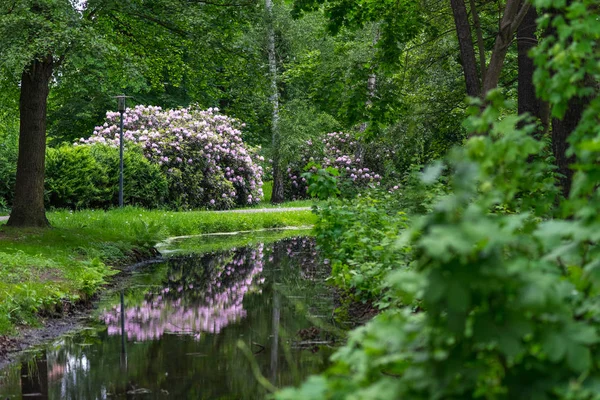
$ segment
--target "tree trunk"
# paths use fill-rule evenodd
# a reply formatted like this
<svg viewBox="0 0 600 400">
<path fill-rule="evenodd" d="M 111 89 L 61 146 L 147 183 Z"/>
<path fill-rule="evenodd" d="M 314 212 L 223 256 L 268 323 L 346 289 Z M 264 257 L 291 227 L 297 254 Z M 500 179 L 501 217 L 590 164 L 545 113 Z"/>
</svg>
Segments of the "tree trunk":
<svg viewBox="0 0 600 400">
<path fill-rule="evenodd" d="M 277 64 L 275 48 L 275 34 L 273 24 L 273 4 L 272 0 L 265 0 L 265 4 L 267 12 L 268 24 L 268 50 L 269 68 L 271 83 L 271 96 L 270 100 L 272 105 L 272 156 L 273 178 L 273 185 L 271 202 L 275 204 L 284 202 L 284 194 L 283 175 L 281 166 L 280 143 L 279 120 L 279 97 L 277 83 Z"/>
<path fill-rule="evenodd" d="M 470 0 L 470 4 L 471 12 L 473 19 L 474 27 L 476 32 L 477 42 L 479 57 L 480 69 L 481 81 L 485 80 L 486 70 L 486 64 L 485 47 L 481 25 L 475 2 L 475 0 Z"/>
<path fill-rule="evenodd" d="M 591 100 L 591 97 L 574 97 L 569 100 L 565 114 L 562 119 L 552 118 L 551 125 L 552 131 L 551 135 L 552 149 L 554 155 L 558 173 L 561 175 L 558 180 L 558 184 L 564 197 L 568 198 L 571 188 L 574 172 L 569 166 L 577 161 L 574 156 L 567 157 L 566 152 L 569 147 L 568 139 L 579 123 L 585 109 Z M 557 34 L 556 29 L 551 25 L 544 34 L 548 36 Z M 585 86 L 593 86 L 594 84 L 589 76 L 585 76 Z M 550 11 L 554 18 L 560 15 L 557 10 Z M 569 0 L 568 4 L 572 3 Z"/>
<path fill-rule="evenodd" d="M 505 9 L 500 25 L 500 29 L 497 36 L 491 58 L 486 71 L 486 76 L 483 85 L 482 98 L 484 98 L 489 91 L 497 87 L 505 58 L 515 33 L 531 7 L 528 1 L 522 3 L 518 0 L 508 0 Z"/>
<path fill-rule="evenodd" d="M 585 107 L 589 103 L 589 99 L 581 98 L 574 98 L 569 101 L 567 111 L 562 119 L 553 118 L 552 123 L 552 133 L 551 137 L 552 145 L 552 149 L 555 157 L 555 161 L 558 171 L 561 175 L 558 182 L 565 198 L 569 196 L 574 171 L 569 166 L 575 162 L 574 156 L 567 157 L 566 152 L 569 146 L 568 141 L 569 136 L 576 128 L 580 120 Z"/>
<path fill-rule="evenodd" d="M 466 86 L 468 96 L 477 97 L 480 93 L 480 80 L 477 71 L 477 67 L 473 43 L 472 44 L 471 28 L 469 23 L 467 11 L 464 0 L 451 0 L 451 6 L 454 18 L 458 39 L 461 59 Z"/>
<path fill-rule="evenodd" d="M 44 181 L 46 137 L 46 120 L 47 100 L 49 92 L 49 83 L 52 76 L 54 64 L 52 55 L 48 55 L 43 60 L 34 60 L 22 74 L 20 98 L 20 122 L 19 149 L 13 206 L 7 225 L 15 227 L 43 227 L 50 226 L 45 214 L 44 199 Z"/>
<path fill-rule="evenodd" d="M 537 27 L 536 21 L 538 16 L 535 7 L 531 7 L 525 17 L 518 29 L 517 34 L 518 60 L 518 113 L 523 114 L 528 113 L 540 121 L 544 133 L 547 132 L 549 123 L 549 111 L 547 103 L 537 98 L 533 77 L 535 66 L 532 58 L 528 56 L 529 51 L 537 45 L 536 29 Z"/>
</svg>

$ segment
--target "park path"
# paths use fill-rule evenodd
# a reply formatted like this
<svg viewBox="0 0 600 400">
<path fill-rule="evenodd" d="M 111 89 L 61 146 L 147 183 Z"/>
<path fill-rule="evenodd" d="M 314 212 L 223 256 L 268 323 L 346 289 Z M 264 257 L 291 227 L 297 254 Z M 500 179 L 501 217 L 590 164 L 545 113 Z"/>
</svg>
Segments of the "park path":
<svg viewBox="0 0 600 400">
<path fill-rule="evenodd" d="M 311 210 L 311 207 L 282 207 L 280 208 L 263 208 L 255 209 L 251 208 L 247 209 L 237 209 L 217 211 L 217 212 L 232 213 L 262 213 L 275 212 L 298 211 L 304 211 Z"/>
<path fill-rule="evenodd" d="M 249 209 L 239 209 L 219 211 L 217 212 L 236 213 L 265 213 L 274 212 L 297 211 L 303 211 L 310 210 L 310 207 L 283 207 L 281 208 L 271 208 Z M 0 221 L 4 221 L 8 220 L 9 216 L 0 216 Z"/>
</svg>

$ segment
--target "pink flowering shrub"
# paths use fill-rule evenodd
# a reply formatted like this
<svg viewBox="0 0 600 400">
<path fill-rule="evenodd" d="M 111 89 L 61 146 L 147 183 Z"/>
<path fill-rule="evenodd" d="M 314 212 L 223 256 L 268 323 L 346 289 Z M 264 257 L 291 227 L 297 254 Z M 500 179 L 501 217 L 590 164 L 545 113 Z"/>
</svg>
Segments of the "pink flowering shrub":
<svg viewBox="0 0 600 400">
<path fill-rule="evenodd" d="M 222 209 L 258 203 L 262 197 L 262 168 L 256 163 L 261 157 L 257 155 L 243 143 L 240 129 L 244 126 L 236 120 L 218 113 L 218 109 L 200 110 L 194 107 L 171 110 L 164 110 L 160 107 L 140 105 L 127 109 L 124 115 L 124 141 L 127 146 L 135 145 L 141 147 L 146 158 L 159 166 L 166 175 L 169 185 L 169 205 L 181 208 L 193 208 L 204 207 Z M 120 115 L 116 112 L 107 112 L 105 124 L 95 128 L 93 135 L 87 139 L 80 139 L 78 144 L 89 145 L 98 143 L 119 146 L 119 127 Z"/>
<path fill-rule="evenodd" d="M 380 185 L 381 176 L 366 165 L 372 165 L 364 158 L 365 150 L 356 139 L 347 133 L 339 132 L 328 133 L 323 139 L 322 144 L 317 145 L 311 140 L 306 141 L 306 146 L 301 151 L 301 157 L 298 161 L 289 165 L 287 169 L 286 197 L 293 200 L 307 197 L 307 180 L 301 176 L 305 166 L 312 162 L 320 165 L 324 168 L 331 167 L 337 168 L 340 173 L 339 181 L 345 192 L 352 192 L 361 188 Z M 314 173 L 317 167 L 313 167 Z"/>
</svg>

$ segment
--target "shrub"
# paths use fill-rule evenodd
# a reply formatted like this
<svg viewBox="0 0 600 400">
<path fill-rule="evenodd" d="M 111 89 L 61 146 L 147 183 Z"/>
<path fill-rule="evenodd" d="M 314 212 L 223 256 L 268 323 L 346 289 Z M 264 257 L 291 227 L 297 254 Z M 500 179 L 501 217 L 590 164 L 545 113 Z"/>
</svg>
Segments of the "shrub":
<svg viewBox="0 0 600 400">
<path fill-rule="evenodd" d="M 160 167 L 167 177 L 169 185 L 169 203 L 182 208 L 206 207 L 224 209 L 239 205 L 257 204 L 262 197 L 262 168 L 252 158 L 261 159 L 243 143 L 240 129 L 243 125 L 233 119 L 217 113 L 217 109 L 200 110 L 192 107 L 175 110 L 163 110 L 159 107 L 137 105 L 134 109 L 127 109 L 124 115 L 124 139 L 131 145 L 141 147 L 146 158 Z M 93 135 L 87 139 L 80 139 L 81 144 L 101 143 L 116 147 L 119 143 L 119 113 L 108 112 L 105 124 L 96 128 Z"/>
<path fill-rule="evenodd" d="M 335 168 L 331 167 L 323 168 L 320 164 L 309 163 L 305 168 L 306 172 L 302 174 L 302 177 L 307 180 L 308 185 L 307 192 L 311 197 L 315 197 L 321 200 L 324 200 L 331 197 L 337 197 L 340 193 L 338 186 L 337 177 L 339 177 L 339 171 Z"/>
<path fill-rule="evenodd" d="M 149 162 L 139 149 L 132 148 L 124 152 L 124 204 L 133 205 L 149 208 L 156 208 L 165 204 L 168 194 L 168 186 L 167 179 L 161 171 L 160 167 Z M 118 205 L 119 165 L 119 152 L 116 148 L 103 145 L 88 146 L 94 159 L 104 168 L 108 181 L 109 196 L 108 205 Z"/>
<path fill-rule="evenodd" d="M 64 145 L 58 148 L 48 148 L 46 162 L 46 201 L 48 206 L 60 208 L 105 208 L 118 205 L 119 161 L 119 154 L 118 149 L 103 145 L 85 146 L 76 146 Z M 167 183 L 159 168 L 148 161 L 141 152 L 134 149 L 127 151 L 124 155 L 124 202 L 129 205 L 136 205 L 150 208 L 160 206 L 167 194 Z"/>
<path fill-rule="evenodd" d="M 396 249 L 395 245 L 399 231 L 404 230 L 407 226 L 407 216 L 398 210 L 398 196 L 380 190 L 367 193 L 352 200 L 346 199 L 338 199 L 327 201 L 316 210 L 318 218 L 315 229 L 318 244 L 323 256 L 329 259 L 332 267 L 331 280 L 336 286 L 346 292 L 352 293 L 357 300 L 379 302 L 381 307 L 385 304 L 384 278 L 393 269 L 406 264 L 409 256 L 404 249 Z"/>
<path fill-rule="evenodd" d="M 105 171 L 92 155 L 89 148 L 77 147 L 64 145 L 58 148 L 48 148 L 46 158 L 46 177 L 45 182 L 46 194 L 46 202 L 48 206 L 60 208 L 75 208 L 98 207 L 107 201 L 108 197 L 107 187 L 108 181 Z"/>
<path fill-rule="evenodd" d="M 18 153 L 18 137 L 16 133 L 8 133 L 4 136 L 0 136 L 0 208 L 4 208 L 11 205 L 13 196 L 16 176 L 16 169 Z"/>
</svg>

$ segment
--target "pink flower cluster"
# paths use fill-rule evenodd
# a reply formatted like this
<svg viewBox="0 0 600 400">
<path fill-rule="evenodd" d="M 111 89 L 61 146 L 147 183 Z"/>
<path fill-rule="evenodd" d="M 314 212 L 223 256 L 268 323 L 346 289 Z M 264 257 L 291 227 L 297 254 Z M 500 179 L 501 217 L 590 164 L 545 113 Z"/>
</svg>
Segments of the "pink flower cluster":
<svg viewBox="0 0 600 400">
<path fill-rule="evenodd" d="M 299 162 L 291 165 L 287 168 L 287 176 L 290 182 L 287 188 L 289 196 L 293 200 L 306 197 L 307 181 L 301 177 L 303 167 L 312 161 L 324 167 L 334 167 L 338 169 L 340 173 L 340 179 L 356 187 L 364 187 L 368 185 L 374 185 L 379 186 L 381 181 L 381 176 L 367 167 L 364 158 L 360 143 L 349 134 L 342 132 L 333 132 L 327 134 L 323 140 L 323 147 L 319 148 L 310 140 L 306 141 L 301 158 Z"/>
<path fill-rule="evenodd" d="M 170 200 L 180 206 L 190 208 L 203 207 L 224 209 L 239 205 L 257 204 L 263 196 L 262 187 L 263 169 L 257 162 L 261 158 L 243 143 L 241 129 L 243 125 L 236 120 L 218 113 L 218 109 L 199 110 L 195 107 L 165 110 L 160 107 L 139 105 L 124 111 L 124 144 L 133 144 L 141 147 L 146 157 L 152 162 L 161 166 L 169 180 Z M 104 125 L 95 128 L 93 135 L 87 139 L 80 139 L 78 144 L 106 144 L 112 146 L 119 146 L 119 131 L 120 113 L 108 111 Z"/>
</svg>

